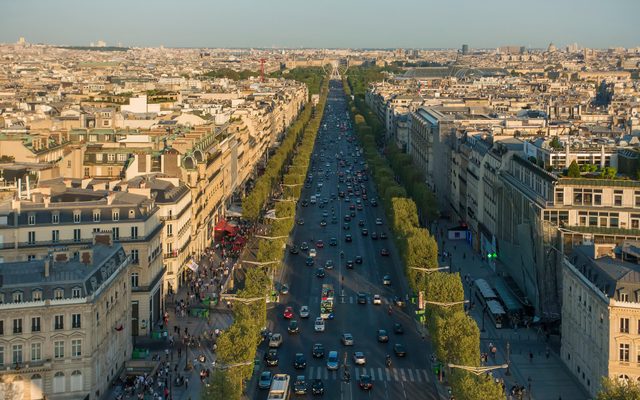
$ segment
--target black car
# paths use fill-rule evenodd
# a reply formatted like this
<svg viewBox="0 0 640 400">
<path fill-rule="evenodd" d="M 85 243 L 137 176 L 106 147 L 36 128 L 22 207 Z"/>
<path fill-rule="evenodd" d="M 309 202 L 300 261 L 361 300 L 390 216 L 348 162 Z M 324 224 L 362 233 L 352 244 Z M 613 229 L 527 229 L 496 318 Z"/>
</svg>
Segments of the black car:
<svg viewBox="0 0 640 400">
<path fill-rule="evenodd" d="M 267 366 L 277 366 L 279 362 L 279 358 L 278 356 L 277 349 L 269 349 L 267 353 L 265 353 L 264 358 L 265 362 Z"/>
<path fill-rule="evenodd" d="M 360 304 L 367 304 L 367 297 L 365 293 L 359 292 L 357 294 L 357 303 Z"/>
<path fill-rule="evenodd" d="M 317 343 L 313 345 L 312 352 L 312 356 L 315 358 L 323 358 L 325 354 L 325 350 L 323 344 L 319 343 Z"/>
<path fill-rule="evenodd" d="M 293 245 L 294 246 L 291 246 L 289 250 L 290 254 L 299 254 L 299 251 L 297 246 Z"/>
<path fill-rule="evenodd" d="M 294 393 L 297 395 L 305 395 L 307 392 L 307 386 L 306 379 L 303 375 L 299 375 L 294 382 Z"/>
<path fill-rule="evenodd" d="M 343 225 L 343 229 L 346 230 L 350 230 L 350 226 L 349 223 L 344 223 Z"/>
<path fill-rule="evenodd" d="M 364 390 L 368 390 L 372 389 L 373 385 L 371 376 L 367 375 L 361 375 L 359 380 L 359 384 L 360 388 Z"/>
<path fill-rule="evenodd" d="M 377 240 L 378 238 L 378 236 L 376 232 L 375 231 L 371 233 L 371 239 L 373 240 Z"/>
<path fill-rule="evenodd" d="M 404 333 L 403 326 L 399 323 L 394 323 L 394 333 L 397 334 L 402 334 Z"/>
<path fill-rule="evenodd" d="M 351 221 L 351 217 L 349 215 L 345 215 L 344 218 L 343 218 L 345 222 L 349 222 Z"/>
<path fill-rule="evenodd" d="M 314 379 L 311 384 L 312 392 L 313 395 L 323 395 L 324 393 L 324 385 L 321 379 Z"/>
<path fill-rule="evenodd" d="M 354 262 L 352 260 L 348 260 L 346 263 L 346 268 L 349 269 L 353 269 L 354 267 Z"/>
<path fill-rule="evenodd" d="M 368 234 L 368 229 L 364 228 L 361 230 L 362 236 L 367 236 Z"/>
<path fill-rule="evenodd" d="M 384 248 L 380 250 L 381 257 L 382 256 L 389 256 L 390 254 L 388 250 L 389 249 Z"/>
<path fill-rule="evenodd" d="M 381 240 L 382 239 L 387 239 L 388 237 L 386 233 L 385 232 L 381 232 L 379 236 Z"/>
<path fill-rule="evenodd" d="M 365 223 L 365 221 L 363 220 L 359 220 L 358 226 L 359 225 L 360 227 L 364 227 Z"/>
<path fill-rule="evenodd" d="M 314 264 L 314 258 L 312 257 L 307 257 L 305 263 L 308 266 L 313 266 Z"/>
<path fill-rule="evenodd" d="M 406 355 L 406 351 L 405 346 L 399 343 L 396 343 L 393 347 L 395 353 L 397 357 L 405 357 Z"/>
<path fill-rule="evenodd" d="M 363 259 L 361 255 L 360 257 L 359 255 L 355 257 L 355 263 L 357 264 L 361 264 L 363 263 Z"/>
<path fill-rule="evenodd" d="M 318 268 L 316 271 L 316 276 L 319 278 L 323 278 L 325 277 L 325 273 L 324 268 Z"/>
<path fill-rule="evenodd" d="M 299 328 L 297 320 L 291 320 L 289 323 L 288 327 L 287 329 L 290 334 L 294 334 L 299 332 Z"/>
<path fill-rule="evenodd" d="M 335 237 L 331 237 L 329 241 L 329 245 L 332 246 L 337 246 L 337 238 Z"/>
<path fill-rule="evenodd" d="M 382 343 L 386 343 L 389 341 L 389 337 L 386 330 L 382 329 L 379 329 L 377 334 L 377 338 L 378 342 Z"/>
<path fill-rule="evenodd" d="M 307 207 L 309 204 L 307 200 L 303 200 L 301 203 L 302 207 Z"/>
<path fill-rule="evenodd" d="M 307 364 L 306 362 L 306 358 L 304 357 L 303 353 L 297 353 L 295 354 L 294 363 L 294 368 L 297 369 L 305 369 Z"/>
<path fill-rule="evenodd" d="M 352 242 L 352 236 L 350 234 L 346 234 L 348 235 L 345 235 L 345 242 Z"/>
</svg>

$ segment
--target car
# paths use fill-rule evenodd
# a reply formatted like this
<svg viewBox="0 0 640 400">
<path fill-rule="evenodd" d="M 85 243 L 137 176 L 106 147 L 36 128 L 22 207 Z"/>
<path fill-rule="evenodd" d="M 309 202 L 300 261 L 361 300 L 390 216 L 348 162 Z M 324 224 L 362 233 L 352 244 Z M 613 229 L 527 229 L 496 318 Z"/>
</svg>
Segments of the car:
<svg viewBox="0 0 640 400">
<path fill-rule="evenodd" d="M 365 375 L 360 375 L 359 382 L 359 387 L 364 390 L 371 390 L 373 386 L 373 384 L 371 376 L 369 375 L 363 374 Z"/>
<path fill-rule="evenodd" d="M 324 278 L 325 276 L 325 272 L 324 268 L 320 267 L 321 268 L 317 268 L 316 273 L 316 277 L 320 278 Z"/>
<path fill-rule="evenodd" d="M 346 346 L 352 346 L 354 345 L 354 341 L 353 336 L 349 333 L 344 333 L 343 335 L 342 333 L 341 340 L 342 344 Z"/>
<path fill-rule="evenodd" d="M 379 329 L 377 333 L 377 338 L 378 342 L 382 343 L 386 343 L 389 341 L 389 337 L 386 330 L 382 329 Z"/>
<path fill-rule="evenodd" d="M 376 231 L 372 232 L 370 236 L 372 240 L 377 240 L 378 238 L 378 236 L 376 232 L 374 232 Z"/>
<path fill-rule="evenodd" d="M 301 307 L 299 313 L 300 318 L 308 318 L 310 313 L 309 311 L 309 307 L 305 305 L 304 305 L 302 306 Z"/>
<path fill-rule="evenodd" d="M 294 245 L 289 248 L 290 255 L 291 254 L 295 254 L 293 255 L 299 254 L 299 250 L 297 246 Z"/>
<path fill-rule="evenodd" d="M 289 287 L 285 284 L 283 284 L 280 289 L 280 294 L 285 295 L 289 293 Z"/>
<path fill-rule="evenodd" d="M 322 216 L 324 218 L 328 217 L 328 213 L 327 211 L 323 211 Z"/>
<path fill-rule="evenodd" d="M 346 222 L 350 222 L 351 220 L 351 219 L 350 215 L 345 215 L 343 219 Z"/>
<path fill-rule="evenodd" d="M 307 393 L 307 386 L 306 379 L 304 375 L 297 375 L 293 385 L 294 389 L 294 393 L 297 395 L 306 395 Z"/>
<path fill-rule="evenodd" d="M 330 246 L 337 246 L 337 238 L 335 237 L 331 237 L 329 243 Z"/>
<path fill-rule="evenodd" d="M 356 208 L 358 211 L 362 211 L 363 209 L 363 208 L 362 204 L 357 204 Z"/>
<path fill-rule="evenodd" d="M 338 353 L 337 351 L 329 351 L 326 364 L 328 370 L 338 370 L 339 366 Z"/>
<path fill-rule="evenodd" d="M 287 328 L 289 334 L 295 334 L 299 332 L 299 326 L 297 320 L 291 320 Z"/>
<path fill-rule="evenodd" d="M 355 263 L 357 264 L 361 264 L 363 263 L 363 259 L 362 256 L 359 255 L 355 257 Z"/>
<path fill-rule="evenodd" d="M 351 211 L 350 214 L 351 217 L 355 217 L 356 216 L 356 212 L 355 211 Z"/>
<path fill-rule="evenodd" d="M 323 358 L 325 354 L 325 350 L 323 344 L 319 343 L 315 343 L 312 348 L 312 354 L 313 358 Z"/>
<path fill-rule="evenodd" d="M 311 390 L 313 395 L 323 395 L 324 393 L 324 385 L 322 380 L 320 379 L 313 379 L 311 385 Z"/>
<path fill-rule="evenodd" d="M 385 232 L 381 232 L 379 236 L 380 238 L 381 239 L 386 240 L 388 237 L 386 233 Z"/>
<path fill-rule="evenodd" d="M 384 248 L 383 247 L 380 251 L 381 256 L 389 256 L 390 254 L 388 250 L 389 249 Z"/>
<path fill-rule="evenodd" d="M 277 349 L 273 348 L 271 348 L 265 353 L 264 358 L 265 362 L 267 366 L 278 366 L 279 360 Z"/>
<path fill-rule="evenodd" d="M 349 223 L 344 223 L 343 226 L 343 230 L 350 230 L 350 226 Z"/>
<path fill-rule="evenodd" d="M 309 246 L 307 242 L 303 242 L 300 246 L 300 250 L 305 251 L 307 251 L 309 248 Z"/>
<path fill-rule="evenodd" d="M 376 218 L 375 223 L 377 225 L 382 225 L 383 223 L 381 218 Z"/>
<path fill-rule="evenodd" d="M 303 200 L 301 203 L 302 207 L 307 207 L 309 204 L 310 203 L 306 200 Z"/>
<path fill-rule="evenodd" d="M 406 305 L 405 301 L 402 297 L 398 296 L 394 296 L 393 299 L 393 304 L 394 304 L 399 307 L 403 307 Z"/>
<path fill-rule="evenodd" d="M 334 267 L 334 262 L 331 260 L 327 260 L 325 263 L 324 268 L 328 270 L 332 270 Z"/>
<path fill-rule="evenodd" d="M 334 215 L 331 220 L 332 224 L 337 224 L 337 217 Z"/>
<path fill-rule="evenodd" d="M 305 369 L 307 364 L 306 359 L 303 353 L 296 353 L 294 359 L 294 369 Z"/>
<path fill-rule="evenodd" d="M 327 224 L 326 219 L 325 221 L 324 219 L 320 221 L 320 226 L 322 227 L 326 227 Z"/>
<path fill-rule="evenodd" d="M 388 286 L 392 285 L 391 284 L 391 279 L 390 275 L 384 275 L 383 278 L 383 285 Z"/>
<path fill-rule="evenodd" d="M 283 314 L 283 315 L 285 319 L 291 319 L 293 316 L 293 309 L 291 306 L 287 306 L 284 311 Z"/>
<path fill-rule="evenodd" d="M 355 204 L 350 204 L 349 209 L 350 210 L 354 210 L 355 208 Z"/>
<path fill-rule="evenodd" d="M 281 346 L 283 341 L 282 335 L 279 333 L 273 333 L 270 338 L 269 341 L 269 345 L 268 343 L 269 348 L 277 348 Z"/>
<path fill-rule="evenodd" d="M 361 219 L 358 223 L 359 227 L 364 227 L 365 225 L 365 221 Z"/>
<path fill-rule="evenodd" d="M 305 264 L 308 266 L 314 266 L 315 262 L 313 257 L 309 256 L 308 256 L 305 261 Z"/>
<path fill-rule="evenodd" d="M 346 263 L 346 268 L 349 269 L 353 269 L 354 267 L 354 262 L 351 260 L 347 260 Z"/>
<path fill-rule="evenodd" d="M 313 248 L 312 247 L 309 251 L 309 257 L 316 257 L 317 255 L 317 250 Z"/>
<path fill-rule="evenodd" d="M 381 296 L 379 294 L 375 294 L 373 297 L 372 303 L 375 305 L 381 305 L 382 303 Z"/>
<path fill-rule="evenodd" d="M 261 389 L 269 389 L 271 385 L 272 379 L 272 373 L 269 371 L 263 371 L 260 376 L 258 383 L 258 388 Z"/>
<path fill-rule="evenodd" d="M 323 240 L 318 240 L 316 243 L 316 248 L 320 249 L 323 248 L 324 248 L 324 244 Z"/>
<path fill-rule="evenodd" d="M 303 218 L 299 218 L 297 221 L 297 224 L 300 225 L 304 225 L 305 222 Z"/>
<path fill-rule="evenodd" d="M 324 332 L 325 330 L 325 322 L 323 318 L 321 317 L 317 317 L 314 324 L 314 328 L 315 332 Z"/>
<path fill-rule="evenodd" d="M 350 234 L 346 234 L 348 235 L 345 235 L 345 242 L 352 242 L 352 236 Z"/>
<path fill-rule="evenodd" d="M 354 363 L 357 365 L 365 365 L 366 363 L 366 358 L 363 352 L 359 351 L 355 352 L 354 351 L 353 357 Z"/>
<path fill-rule="evenodd" d="M 403 344 L 399 343 L 395 343 L 393 347 L 394 352 L 397 357 L 405 357 L 406 355 L 406 350 Z"/>
<path fill-rule="evenodd" d="M 368 236 L 368 229 L 364 228 L 361 231 L 362 236 Z"/>
<path fill-rule="evenodd" d="M 367 304 L 367 298 L 366 294 L 362 292 L 358 292 L 357 295 L 357 303 L 360 304 Z"/>
<path fill-rule="evenodd" d="M 394 333 L 397 334 L 403 334 L 404 332 L 404 330 L 402 324 L 398 323 L 394 323 Z"/>
</svg>

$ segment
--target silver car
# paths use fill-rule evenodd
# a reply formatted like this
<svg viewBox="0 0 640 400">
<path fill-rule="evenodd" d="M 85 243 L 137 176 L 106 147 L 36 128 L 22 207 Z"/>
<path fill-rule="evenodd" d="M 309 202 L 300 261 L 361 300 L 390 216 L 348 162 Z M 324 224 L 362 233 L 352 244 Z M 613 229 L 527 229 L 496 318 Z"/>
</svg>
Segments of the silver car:
<svg viewBox="0 0 640 400">
<path fill-rule="evenodd" d="M 354 345 L 354 341 L 353 336 L 349 333 L 344 333 L 341 338 L 342 344 L 346 346 L 352 346 Z"/>
</svg>

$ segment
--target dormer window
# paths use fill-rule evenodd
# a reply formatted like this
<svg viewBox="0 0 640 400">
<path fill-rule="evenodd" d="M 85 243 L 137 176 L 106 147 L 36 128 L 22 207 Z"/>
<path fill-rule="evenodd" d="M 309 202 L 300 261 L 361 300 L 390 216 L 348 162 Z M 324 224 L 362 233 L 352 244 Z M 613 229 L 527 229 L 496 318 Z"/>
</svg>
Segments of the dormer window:
<svg viewBox="0 0 640 400">
<path fill-rule="evenodd" d="M 60 216 L 59 212 L 53 212 L 52 215 L 52 224 L 58 224 L 59 222 Z"/>
<path fill-rule="evenodd" d="M 80 298 L 81 296 L 81 288 L 79 287 L 76 287 L 72 288 L 72 297 L 75 298 Z"/>
<path fill-rule="evenodd" d="M 23 301 L 23 292 L 21 291 L 15 291 L 17 292 L 13 292 L 12 298 L 14 303 L 19 303 Z"/>
<path fill-rule="evenodd" d="M 41 301 L 42 299 L 42 290 L 38 289 L 32 291 L 32 301 Z"/>
<path fill-rule="evenodd" d="M 54 299 L 59 300 L 63 299 L 64 297 L 64 289 L 62 288 L 56 288 L 54 291 Z"/>
<path fill-rule="evenodd" d="M 135 211 L 134 209 L 130 209 L 128 213 L 128 218 L 130 219 L 134 219 L 135 217 Z"/>
<path fill-rule="evenodd" d="M 112 210 L 112 220 L 115 221 L 119 221 L 119 209 L 116 209 Z"/>
<path fill-rule="evenodd" d="M 93 222 L 100 222 L 101 218 L 101 214 L 100 210 L 94 210 L 93 213 Z"/>
<path fill-rule="evenodd" d="M 28 225 L 35 225 L 36 221 L 36 217 L 34 213 L 29 213 L 28 216 Z"/>
<path fill-rule="evenodd" d="M 81 221 L 81 211 L 79 210 L 75 210 L 73 214 L 73 222 L 76 223 L 80 223 Z"/>
<path fill-rule="evenodd" d="M 628 302 L 629 300 L 629 298 L 628 293 L 622 291 L 618 291 L 618 300 L 624 302 Z"/>
</svg>

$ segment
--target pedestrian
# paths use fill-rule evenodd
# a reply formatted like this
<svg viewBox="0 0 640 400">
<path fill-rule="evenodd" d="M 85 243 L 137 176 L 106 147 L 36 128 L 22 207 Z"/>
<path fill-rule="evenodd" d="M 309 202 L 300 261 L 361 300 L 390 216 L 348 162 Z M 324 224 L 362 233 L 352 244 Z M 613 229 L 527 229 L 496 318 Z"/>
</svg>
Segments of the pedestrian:
<svg viewBox="0 0 640 400">
<path fill-rule="evenodd" d="M 533 362 L 533 354 L 531 350 L 529 353 L 530 364 L 531 363 Z"/>
<path fill-rule="evenodd" d="M 185 388 L 189 389 L 188 388 L 189 381 L 188 377 L 185 377 L 184 381 L 185 385 Z"/>
<path fill-rule="evenodd" d="M 550 355 L 550 349 L 547 345 L 545 352 L 546 358 L 549 359 Z"/>
</svg>

